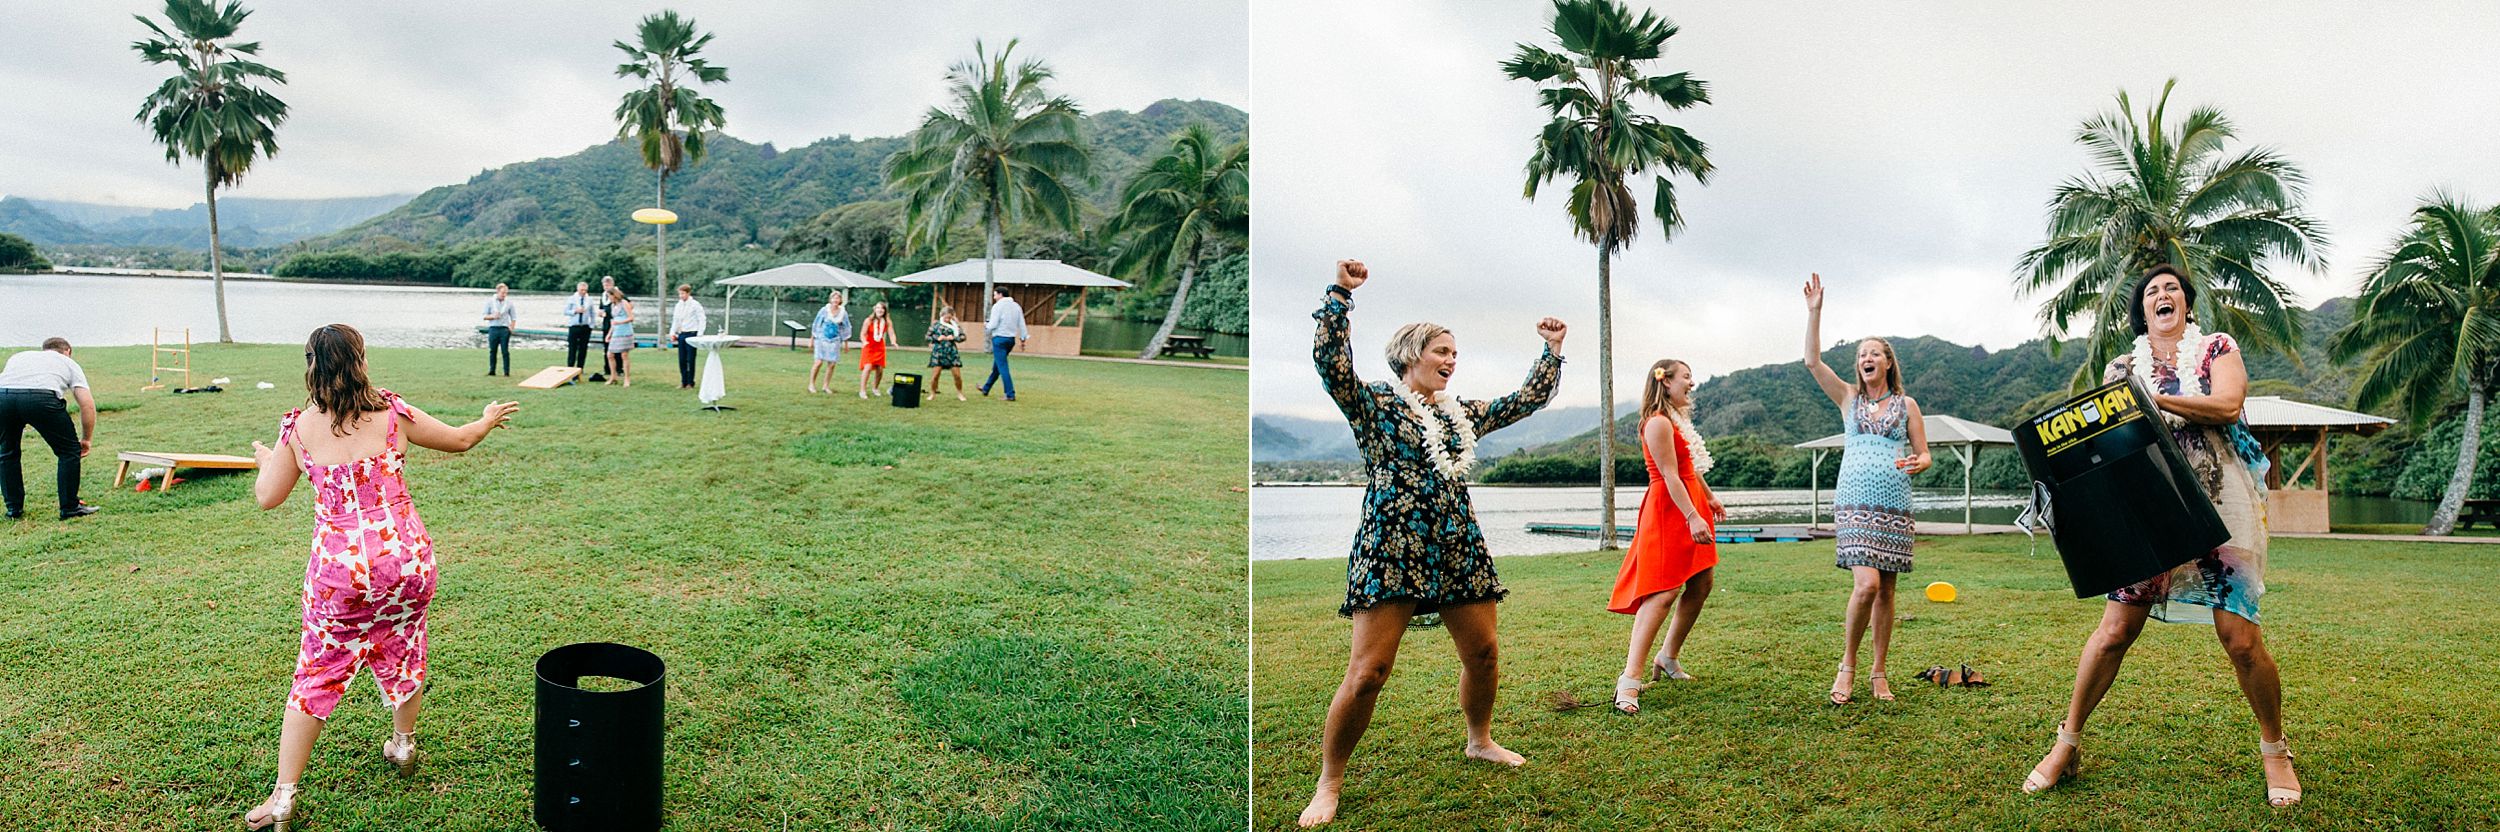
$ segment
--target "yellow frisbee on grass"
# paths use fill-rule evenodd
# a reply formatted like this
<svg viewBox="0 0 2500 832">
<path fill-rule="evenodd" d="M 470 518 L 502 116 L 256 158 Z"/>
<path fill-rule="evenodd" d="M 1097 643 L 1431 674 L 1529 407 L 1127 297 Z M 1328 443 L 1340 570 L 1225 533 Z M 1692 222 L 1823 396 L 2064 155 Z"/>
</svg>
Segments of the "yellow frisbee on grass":
<svg viewBox="0 0 2500 832">
<path fill-rule="evenodd" d="M 1929 584 L 1925 589 L 1925 596 L 1929 601 L 1941 603 L 1950 603 L 1955 601 L 1958 596 L 1956 588 L 1950 583 L 1940 581 Z"/>
</svg>

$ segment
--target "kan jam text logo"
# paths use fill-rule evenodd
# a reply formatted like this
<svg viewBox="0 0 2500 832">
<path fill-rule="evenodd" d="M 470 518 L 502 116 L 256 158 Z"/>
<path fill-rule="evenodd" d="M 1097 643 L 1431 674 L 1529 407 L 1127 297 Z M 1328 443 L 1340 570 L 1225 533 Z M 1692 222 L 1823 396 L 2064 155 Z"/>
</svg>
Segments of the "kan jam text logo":
<svg viewBox="0 0 2500 832">
<path fill-rule="evenodd" d="M 2118 386 L 2094 399 L 2089 399 L 2036 421 L 2034 425 L 2044 446 L 2077 433 L 2088 427 L 2115 423 L 2139 405 L 2130 386 Z"/>
</svg>

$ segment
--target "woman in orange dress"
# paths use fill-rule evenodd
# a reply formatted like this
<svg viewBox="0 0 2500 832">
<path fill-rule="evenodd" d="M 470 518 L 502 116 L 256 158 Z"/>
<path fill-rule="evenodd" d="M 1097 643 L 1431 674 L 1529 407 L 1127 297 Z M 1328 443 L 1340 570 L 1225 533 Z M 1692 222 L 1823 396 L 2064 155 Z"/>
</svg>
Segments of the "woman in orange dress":
<svg viewBox="0 0 2500 832">
<path fill-rule="evenodd" d="M 871 315 L 861 329 L 863 343 L 861 363 L 859 395 L 864 399 L 869 398 L 873 389 L 881 396 L 884 392 L 887 347 L 893 339 L 892 323 L 885 303 L 879 302 L 873 306 Z"/>
<path fill-rule="evenodd" d="M 1701 480 L 1712 464 L 1706 447 L 1691 422 L 1692 371 L 1684 362 L 1668 359 L 1655 362 L 1643 391 L 1641 437 L 1650 482 L 1638 514 L 1637 527 L 1612 594 L 1609 610 L 1634 616 L 1624 667 L 1615 684 L 1615 707 L 1626 715 L 1639 712 L 1639 696 L 1651 680 L 1691 680 L 1676 660 L 1711 590 L 1717 555 L 1714 523 L 1725 518 L 1724 508 Z M 1665 649 L 1643 664 L 1671 607 L 1673 614 Z"/>
</svg>

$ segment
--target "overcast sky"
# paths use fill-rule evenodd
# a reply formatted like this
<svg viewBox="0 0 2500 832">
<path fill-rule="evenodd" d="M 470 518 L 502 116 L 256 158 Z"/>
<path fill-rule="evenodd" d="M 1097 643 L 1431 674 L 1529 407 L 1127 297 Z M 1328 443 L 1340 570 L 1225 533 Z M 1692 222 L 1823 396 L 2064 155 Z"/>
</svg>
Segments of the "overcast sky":
<svg viewBox="0 0 2500 832">
<path fill-rule="evenodd" d="M 2020 252 L 2041 240 L 2050 190 L 2088 167 L 2071 135 L 2123 88 L 2145 103 L 2174 75 L 2173 120 L 2198 104 L 2223 108 L 2245 140 L 2279 149 L 2310 176 L 2309 209 L 2329 230 L 2328 273 L 2279 272 L 2307 304 L 2354 292 L 2358 276 L 2398 231 L 2419 196 L 2442 185 L 2486 204 L 2500 199 L 2500 49 L 2500 5 L 2457 3 L 2131 3 L 1893 3 L 1653 3 L 1681 27 L 1658 71 L 1688 71 L 1710 83 L 1714 105 L 1665 116 L 1709 143 L 1718 172 L 1707 187 L 1678 184 L 1688 229 L 1663 244 L 1653 223 L 1614 267 L 1618 399 L 1634 398 L 1637 373 L 1656 357 L 1687 358 L 1703 377 L 1799 356 L 1804 314 L 1798 288 L 1811 270 L 1828 280 L 1824 338 L 1924 335 L 2004 349 L 2039 335 L 2035 302 L 2016 298 L 2010 278 Z M 1541 121 L 1530 83 L 1506 80 L 1497 67 L 1519 41 L 1551 43 L 1549 3 L 1256 1 L 1252 10 L 1259 161 L 1255 192 L 1253 410 L 1333 417 L 1309 363 L 1310 314 L 1337 258 L 1365 258 L 1375 273 L 1354 311 L 1357 363 L 1366 378 L 1388 378 L 1380 348 L 1399 324 L 1430 319 L 1456 329 L 1464 360 L 1453 387 L 1464 396 L 1496 395 L 1518 384 L 1538 346 L 1532 322 L 1552 314 L 1571 324 L 1560 405 L 1596 403 L 1595 249 L 1571 236 L 1559 186 L 1534 205 L 1521 199 L 1521 170 Z"/>
<path fill-rule="evenodd" d="M 903 135 L 944 95 L 944 71 L 970 55 L 976 38 L 996 46 L 1021 37 L 1016 56 L 1046 59 L 1058 73 L 1057 89 L 1089 110 L 1137 109 L 1163 98 L 1205 98 L 1248 109 L 1247 10 L 1243 1 L 1102 0 L 1085 3 L 942 0 L 767 0 L 448 2 L 257 0 L 241 35 L 264 43 L 263 59 L 291 77 L 277 92 L 292 108 L 276 158 L 257 163 L 235 196 L 303 198 L 408 193 L 462 181 L 486 168 L 576 152 L 615 135 L 612 108 L 632 82 L 612 75 L 625 56 L 610 44 L 631 37 L 641 16 L 672 7 L 717 36 L 703 54 L 730 72 L 730 82 L 703 89 L 726 109 L 731 136 L 790 147 L 841 134 L 863 137 Z M 202 198 L 195 167 L 172 168 L 132 115 L 169 68 L 143 65 L 128 44 L 146 34 L 134 12 L 162 19 L 162 4 L 124 0 L 43 3 L 11 1 L 5 8 L 9 44 L 0 72 L 0 194 L 157 207 L 183 207 Z"/>
</svg>

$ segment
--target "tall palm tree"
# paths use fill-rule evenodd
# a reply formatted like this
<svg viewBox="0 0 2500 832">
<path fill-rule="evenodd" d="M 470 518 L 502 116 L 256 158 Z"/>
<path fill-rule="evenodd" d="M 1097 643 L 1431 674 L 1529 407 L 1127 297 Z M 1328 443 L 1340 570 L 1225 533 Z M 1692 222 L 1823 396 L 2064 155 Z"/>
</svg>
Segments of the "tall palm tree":
<svg viewBox="0 0 2500 832">
<path fill-rule="evenodd" d="M 1525 197 L 1534 200 L 1541 185 L 1558 178 L 1573 182 L 1566 207 L 1578 235 L 1596 245 L 1598 257 L 1600 431 L 1598 449 L 1602 499 L 1601 548 L 1616 547 L 1611 307 L 1611 257 L 1636 237 L 1643 221 L 1629 179 L 1657 169 L 1651 206 L 1665 240 L 1683 227 L 1669 174 L 1685 173 L 1704 185 L 1713 169 L 1704 144 L 1681 129 L 1633 109 L 1644 98 L 1677 111 L 1709 102 L 1706 84 L 1682 72 L 1652 76 L 1646 69 L 1680 28 L 1647 10 L 1636 17 L 1618 0 L 1556 0 L 1552 27 L 1560 52 L 1523 42 L 1501 68 L 1509 77 L 1538 84 L 1543 108 L 1549 116 L 1526 167 Z"/>
<path fill-rule="evenodd" d="M 2127 319 L 2128 287 L 2139 273 L 2164 262 L 2182 268 L 2199 286 L 2196 318 L 2257 348 L 2278 351 L 2296 360 L 2301 327 L 2293 293 L 2265 267 L 2270 258 L 2313 271 L 2323 269 L 2324 230 L 2303 208 L 2304 177 L 2294 164 L 2262 146 L 2226 155 L 2225 145 L 2236 133 L 2219 109 L 2198 106 L 2172 131 L 2165 131 L 2166 104 L 2177 80 L 2171 79 L 2140 122 L 2125 91 L 2117 94 L 2118 109 L 2088 118 L 2075 135 L 2098 169 L 2059 185 L 2050 203 L 2047 240 L 2022 255 L 2016 285 L 2026 295 L 2048 292 L 2039 314 L 2049 334 L 2061 338 L 2088 317 L 2087 358 L 2071 380 L 2079 388 L 2098 378 L 2099 370 L 2131 340 L 2115 323 Z"/>
<path fill-rule="evenodd" d="M 1075 230 L 1079 219 L 1079 199 L 1070 186 L 1090 177 L 1091 155 L 1082 133 L 1082 112 L 1074 100 L 1049 93 L 1044 86 L 1055 74 L 1038 59 L 1010 66 L 1009 59 L 1018 41 L 1014 40 L 993 56 L 977 40 L 974 60 L 953 65 L 948 74 L 950 103 L 930 109 L 904 149 L 885 159 L 881 172 L 886 186 L 905 195 L 906 246 L 925 251 L 943 247 L 950 230 L 971 210 L 986 236 L 983 305 L 985 322 L 994 297 L 996 261 L 1002 257 L 1005 223 L 1012 221 L 1038 221 L 1052 227 Z"/>
<path fill-rule="evenodd" d="M 203 170 L 210 230 L 210 261 L 220 343 L 232 343 L 222 278 L 221 241 L 216 199 L 218 188 L 235 185 L 256 159 L 277 153 L 274 130 L 287 119 L 288 105 L 254 83 L 286 84 L 285 73 L 254 60 L 261 50 L 258 42 L 230 43 L 250 12 L 234 0 L 218 5 L 209 0 L 165 0 L 166 27 L 144 16 L 135 16 L 153 35 L 131 44 L 147 64 L 172 64 L 177 71 L 144 99 L 136 120 L 148 125 L 156 141 L 165 146 L 167 159 L 177 164 L 185 157 L 199 160 Z"/>
<path fill-rule="evenodd" d="M 2417 422 L 2426 422 L 2461 387 L 2466 396 L 2463 432 L 2455 470 L 2424 533 L 2443 536 L 2451 532 L 2477 465 L 2483 412 L 2500 384 L 2500 208 L 2474 210 L 2446 193 L 2433 193 L 2413 213 L 2412 226 L 2374 266 L 2366 278 L 2353 321 L 2333 336 L 2330 355 L 2339 362 L 2367 355 L 2363 378 L 2354 394 L 2358 406 L 2369 407 L 2391 401 L 2400 402 Z"/>
<path fill-rule="evenodd" d="M 1170 146 L 1130 180 L 1122 191 L 1122 208 L 1107 227 L 1108 236 L 1128 236 L 1111 270 L 1119 274 L 1178 275 L 1178 283 L 1167 315 L 1139 357 L 1151 359 L 1160 355 L 1184 310 L 1192 286 L 1210 247 L 1246 243 L 1249 226 L 1249 151 L 1245 141 L 1219 147 L 1209 128 L 1195 121 L 1171 137 Z"/>
<path fill-rule="evenodd" d="M 614 46 L 629 56 L 629 61 L 617 66 L 614 75 L 650 81 L 650 85 L 626 93 L 613 114 L 620 124 L 619 137 L 636 136 L 645 165 L 656 172 L 655 205 L 665 209 L 665 188 L 668 177 L 685 166 L 700 162 L 706 150 L 705 131 L 717 131 L 725 127 L 725 113 L 718 104 L 690 88 L 692 84 L 726 83 L 728 71 L 698 56 L 714 35 L 698 32 L 694 21 L 669 9 L 643 18 L 637 28 L 638 43 L 615 41 Z M 654 226 L 657 245 L 654 316 L 666 332 L 665 224 Z"/>
</svg>

